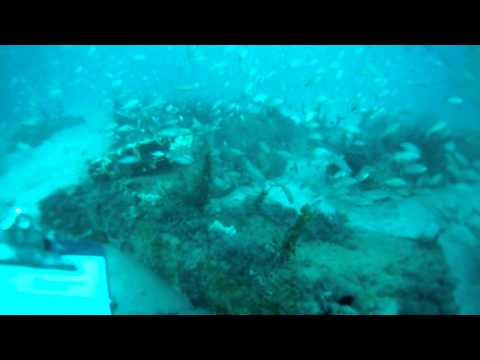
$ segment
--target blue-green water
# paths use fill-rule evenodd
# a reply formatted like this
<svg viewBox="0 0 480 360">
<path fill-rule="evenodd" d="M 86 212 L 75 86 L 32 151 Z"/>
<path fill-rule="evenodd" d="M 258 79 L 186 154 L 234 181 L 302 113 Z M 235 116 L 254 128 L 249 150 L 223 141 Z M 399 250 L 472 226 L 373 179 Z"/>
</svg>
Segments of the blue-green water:
<svg viewBox="0 0 480 360">
<path fill-rule="evenodd" d="M 42 231 L 101 242 L 117 248 L 189 300 L 193 308 L 206 309 L 209 313 L 406 314 L 445 314 L 478 313 L 480 309 L 480 206 L 477 200 L 480 178 L 480 141 L 479 114 L 480 48 L 476 46 L 280 46 L 0 46 L 0 124 L 2 131 L 0 170 L 2 212 L 18 206 L 34 215 Z M 149 298 L 147 306 L 137 299 L 131 313 L 166 313 Z M 115 294 L 122 310 L 123 294 Z M 187 312 L 183 305 L 173 312 Z"/>
</svg>

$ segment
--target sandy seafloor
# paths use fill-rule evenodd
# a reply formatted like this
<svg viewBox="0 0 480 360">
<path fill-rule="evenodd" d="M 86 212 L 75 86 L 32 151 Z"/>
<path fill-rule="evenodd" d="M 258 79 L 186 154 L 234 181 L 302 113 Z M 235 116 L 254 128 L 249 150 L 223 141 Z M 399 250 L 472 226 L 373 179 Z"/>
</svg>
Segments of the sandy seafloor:
<svg viewBox="0 0 480 360">
<path fill-rule="evenodd" d="M 85 161 L 101 155 L 109 145 L 103 129 L 109 120 L 109 114 L 82 110 L 75 113 L 86 116 L 86 123 L 57 133 L 37 148 L 18 151 L 10 156 L 8 171 L 0 177 L 1 201 L 14 200 L 16 205 L 33 214 L 37 214 L 37 202 L 59 188 L 80 183 L 85 179 L 87 167 Z M 193 309 L 187 298 L 172 288 L 156 275 L 139 263 L 111 246 L 107 246 L 111 290 L 115 305 L 114 314 L 192 314 L 205 313 L 202 309 Z M 361 207 L 350 209 L 351 221 L 367 228 L 392 232 L 409 236 L 416 232 L 428 231 L 435 224 L 435 214 L 438 209 L 446 207 L 455 208 L 480 208 L 473 195 L 478 193 L 480 186 L 471 186 L 467 189 L 459 185 L 435 190 L 393 203 L 385 204 L 363 211 Z M 475 314 L 480 313 L 480 286 L 471 280 L 480 263 L 471 250 L 475 243 L 462 234 L 462 228 L 451 227 L 440 242 L 453 275 L 457 282 L 457 287 L 455 295 L 461 313 Z"/>
</svg>

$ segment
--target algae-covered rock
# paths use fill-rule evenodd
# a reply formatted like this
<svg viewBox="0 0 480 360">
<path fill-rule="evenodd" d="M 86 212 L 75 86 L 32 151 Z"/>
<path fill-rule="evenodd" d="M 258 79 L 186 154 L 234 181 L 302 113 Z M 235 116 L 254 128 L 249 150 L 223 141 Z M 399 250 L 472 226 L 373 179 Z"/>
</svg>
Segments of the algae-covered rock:
<svg viewBox="0 0 480 360">
<path fill-rule="evenodd" d="M 154 173 L 163 170 L 171 168 L 174 163 L 168 158 L 166 154 L 169 150 L 170 141 L 166 139 L 160 141 L 155 139 L 146 139 L 141 141 L 127 145 L 92 161 L 89 167 L 89 173 L 92 179 L 98 181 L 115 179 L 116 178 L 137 176 Z"/>
<path fill-rule="evenodd" d="M 359 149 L 359 154 L 342 157 L 341 150 L 349 147 L 356 137 L 345 138 L 339 129 L 332 130 L 335 136 L 325 145 L 318 136 L 308 138 L 308 130 L 291 119 L 274 111 L 240 113 L 223 105 L 201 106 L 180 104 L 142 108 L 143 101 L 137 101 L 132 108 L 117 111 L 119 139 L 105 155 L 90 164 L 90 179 L 77 187 L 53 194 L 41 202 L 42 223 L 45 228 L 109 243 L 134 257 L 187 296 L 194 305 L 219 314 L 383 314 L 456 313 L 454 288 L 445 258 L 437 242 L 441 227 L 428 207 L 415 199 L 406 200 L 386 188 L 362 202 L 357 200 L 367 196 L 363 191 L 396 176 L 395 169 L 382 156 L 382 148 L 395 150 L 398 146 L 390 137 L 377 147 L 366 147 L 375 151 L 371 158 Z M 375 178 L 366 185 L 365 179 Z"/>
<path fill-rule="evenodd" d="M 80 235 L 91 229 L 93 235 L 103 232 L 104 239 L 133 255 L 175 287 L 185 293 L 195 305 L 216 313 L 244 314 L 355 314 L 392 312 L 407 313 L 451 313 L 455 307 L 449 296 L 452 290 L 441 253 L 419 247 L 412 240 L 395 238 L 388 239 L 380 233 L 350 233 L 356 247 L 351 247 L 340 241 L 333 241 L 320 237 L 314 238 L 308 226 L 319 229 L 329 225 L 315 225 L 315 216 L 300 218 L 292 225 L 281 226 L 259 213 L 250 212 L 249 216 L 234 220 L 224 215 L 216 219 L 202 218 L 196 208 L 185 205 L 172 208 L 175 197 L 169 200 L 169 191 L 175 191 L 175 185 L 166 186 L 160 202 L 140 201 L 137 194 L 152 192 L 155 181 L 140 178 L 133 184 L 117 182 L 95 189 L 86 187 L 67 193 L 59 193 L 42 204 L 44 226 Z M 136 205 L 139 215 L 134 216 L 129 209 Z M 225 231 L 219 237 L 212 224 Z M 286 253 L 288 261 L 277 261 Z"/>
<path fill-rule="evenodd" d="M 316 283 L 322 298 L 338 305 L 346 295 L 352 298 L 348 305 L 361 314 L 382 314 L 385 310 L 392 311 L 394 307 L 397 313 L 408 314 L 427 313 L 432 314 L 455 313 L 457 308 L 453 294 L 455 287 L 452 277 L 448 273 L 448 266 L 439 247 L 426 249 L 419 246 L 416 242 L 406 238 L 385 237 L 384 234 L 365 231 L 361 233 L 354 233 L 356 246 L 352 248 L 329 242 L 303 243 L 297 250 L 297 261 L 303 264 L 301 271 L 312 283 Z"/>
</svg>

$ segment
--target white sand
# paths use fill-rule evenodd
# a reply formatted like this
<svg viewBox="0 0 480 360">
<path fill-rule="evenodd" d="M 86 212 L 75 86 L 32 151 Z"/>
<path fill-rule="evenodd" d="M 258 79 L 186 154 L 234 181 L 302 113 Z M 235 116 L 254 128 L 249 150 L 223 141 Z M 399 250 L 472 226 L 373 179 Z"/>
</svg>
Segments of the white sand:
<svg viewBox="0 0 480 360">
<path fill-rule="evenodd" d="M 106 246 L 107 253 L 111 294 L 117 305 L 114 309 L 113 313 L 122 315 L 131 314 L 188 314 L 195 313 L 187 298 L 174 290 L 153 273 L 145 268 L 144 266 L 130 257 L 122 253 L 111 245 Z"/>
<path fill-rule="evenodd" d="M 38 213 L 37 204 L 42 199 L 59 189 L 82 182 L 87 174 L 87 160 L 92 159 L 102 154 L 109 145 L 101 131 L 102 124 L 106 122 L 106 117 L 99 115 L 95 118 L 90 118 L 90 122 L 73 127 L 58 132 L 39 146 L 33 149 L 21 150 L 9 155 L 6 159 L 8 170 L 0 179 L 0 200 L 7 201 L 13 200 L 16 205 L 35 215 Z"/>
</svg>

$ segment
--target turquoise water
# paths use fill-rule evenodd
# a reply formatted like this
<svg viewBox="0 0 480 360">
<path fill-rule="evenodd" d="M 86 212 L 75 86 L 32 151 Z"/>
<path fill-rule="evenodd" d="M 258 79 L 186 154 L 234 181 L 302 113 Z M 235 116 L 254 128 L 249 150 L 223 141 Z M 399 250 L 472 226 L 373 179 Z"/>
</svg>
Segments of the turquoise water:
<svg viewBox="0 0 480 360">
<path fill-rule="evenodd" d="M 384 108 L 390 111 L 434 112 L 447 118 L 455 118 L 463 123 L 475 122 L 475 101 L 468 101 L 461 107 L 450 107 L 445 99 L 465 91 L 465 96 L 474 96 L 475 84 L 475 61 L 468 46 L 230 46 L 76 46 L 2 46 L 2 109 L 8 114 L 25 112 L 31 98 L 39 98 L 47 106 L 56 103 L 55 88 L 63 91 L 62 102 L 66 106 L 73 104 L 102 104 L 107 107 L 111 99 L 112 88 L 119 82 L 125 87 L 167 95 L 172 93 L 180 97 L 195 96 L 210 99 L 229 101 L 238 98 L 250 84 L 254 94 L 263 92 L 273 97 L 284 97 L 287 104 L 294 106 L 311 103 L 320 96 L 326 96 L 341 105 L 355 100 L 364 106 Z M 172 91 L 177 87 L 190 86 L 198 82 L 201 87 L 193 93 L 183 94 Z"/>
<path fill-rule="evenodd" d="M 370 45 L 306 46 L 283 45 L 267 46 L 142 46 L 61 45 L 55 46 L 0 46 L 0 124 L 2 131 L 0 173 L 2 212 L 17 206 L 33 214 L 42 232 L 95 241 L 115 248 L 157 276 L 190 303 L 192 308 L 213 313 L 268 314 L 459 314 L 480 312 L 480 208 L 477 201 L 480 178 L 480 144 L 479 111 L 480 49 L 476 46 L 374 46 Z M 153 310 L 151 298 L 145 306 L 140 297 L 131 313 L 162 313 L 174 311 Z M 187 313 L 182 299 L 176 312 Z M 122 309 L 122 295 L 115 295 Z"/>
</svg>

